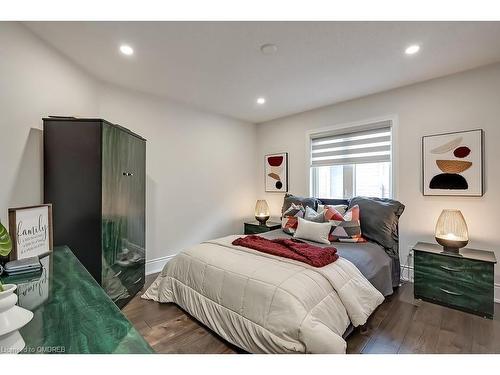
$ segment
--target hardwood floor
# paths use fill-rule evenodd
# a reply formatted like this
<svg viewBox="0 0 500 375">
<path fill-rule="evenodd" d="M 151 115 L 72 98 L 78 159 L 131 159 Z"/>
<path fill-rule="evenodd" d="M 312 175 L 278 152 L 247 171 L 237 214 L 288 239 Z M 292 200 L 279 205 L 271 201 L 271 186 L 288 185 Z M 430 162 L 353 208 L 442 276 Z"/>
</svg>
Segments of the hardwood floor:
<svg viewBox="0 0 500 375">
<path fill-rule="evenodd" d="M 377 309 L 367 322 L 367 331 L 356 330 L 347 340 L 347 353 L 500 353 L 500 305 L 495 303 L 495 319 L 492 320 L 422 301 L 413 299 L 413 284 L 405 283 Z M 160 353 L 208 353 L 217 354 L 244 353 L 240 349 L 223 340 L 207 328 L 199 323 L 174 304 L 162 304 L 141 299 L 142 291 L 123 309 L 124 313 L 155 350 Z M 157 275 L 151 275 L 147 277 L 145 290 Z"/>
</svg>

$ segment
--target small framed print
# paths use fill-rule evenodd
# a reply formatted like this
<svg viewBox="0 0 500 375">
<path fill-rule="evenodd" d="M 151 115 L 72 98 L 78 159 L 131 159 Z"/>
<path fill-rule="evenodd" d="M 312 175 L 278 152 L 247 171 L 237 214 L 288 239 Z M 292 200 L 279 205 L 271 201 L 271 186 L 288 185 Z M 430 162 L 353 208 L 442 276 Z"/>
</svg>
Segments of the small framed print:
<svg viewBox="0 0 500 375">
<path fill-rule="evenodd" d="M 483 163 L 484 154 L 483 147 L 483 141 L 484 133 L 482 129 L 426 136 L 422 137 L 422 168 L 423 196 L 482 196 L 484 192 L 483 187 L 484 174 Z"/>
<path fill-rule="evenodd" d="M 277 154 L 270 154 L 265 156 L 265 192 L 288 192 L 288 153 L 279 153 Z"/>
<path fill-rule="evenodd" d="M 30 257 L 37 256 L 50 252 L 53 248 L 52 211 L 52 204 L 42 205 L 9 209 L 9 228 L 12 239 L 13 245 L 11 256 L 12 260 L 22 259 Z"/>
</svg>

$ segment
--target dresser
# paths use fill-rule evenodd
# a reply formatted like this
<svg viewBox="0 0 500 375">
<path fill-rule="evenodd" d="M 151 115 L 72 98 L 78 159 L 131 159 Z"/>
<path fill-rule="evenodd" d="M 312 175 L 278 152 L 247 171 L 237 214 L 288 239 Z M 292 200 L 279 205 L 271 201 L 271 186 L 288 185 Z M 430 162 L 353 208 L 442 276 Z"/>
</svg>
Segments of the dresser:
<svg viewBox="0 0 500 375">
<path fill-rule="evenodd" d="M 121 308 L 144 286 L 145 276 L 145 183 L 146 142 L 144 138 L 120 126 L 101 119 L 73 118 L 44 118 L 44 201 L 53 205 L 54 246 L 68 245 L 79 260 L 114 302 Z"/>
<path fill-rule="evenodd" d="M 0 276 L 3 283 L 12 283 L 17 285 L 18 305 L 33 312 L 33 319 L 19 331 L 26 344 L 21 354 L 42 354 L 46 353 L 69 354 L 130 354 L 139 353 L 143 354 L 154 353 L 154 351 L 79 261 L 68 247 L 55 247 L 53 252 L 40 258 L 42 268 L 40 272 L 15 276 Z"/>
<path fill-rule="evenodd" d="M 489 318 L 493 318 L 494 310 L 494 267 L 496 263 L 496 258 L 494 252 L 466 248 L 460 249 L 460 253 L 444 253 L 441 245 L 419 242 L 413 247 L 414 255 L 414 297 Z"/>
</svg>

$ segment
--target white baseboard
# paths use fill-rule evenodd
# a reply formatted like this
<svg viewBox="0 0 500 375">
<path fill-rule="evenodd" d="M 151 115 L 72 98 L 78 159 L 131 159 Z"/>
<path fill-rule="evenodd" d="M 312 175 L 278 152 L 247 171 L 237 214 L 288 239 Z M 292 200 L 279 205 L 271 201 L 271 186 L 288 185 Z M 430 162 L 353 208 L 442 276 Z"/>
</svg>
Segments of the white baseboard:
<svg viewBox="0 0 500 375">
<path fill-rule="evenodd" d="M 403 265 L 401 265 L 401 280 L 413 282 L 414 281 L 413 276 L 413 266 Z M 496 303 L 500 303 L 500 283 L 495 283 L 494 286 L 494 302 Z"/>
<path fill-rule="evenodd" d="M 168 262 L 169 261 L 176 255 L 174 254 L 175 255 L 171 255 L 163 257 L 147 260 L 145 266 L 145 271 L 146 275 L 148 275 L 160 272 Z"/>
</svg>

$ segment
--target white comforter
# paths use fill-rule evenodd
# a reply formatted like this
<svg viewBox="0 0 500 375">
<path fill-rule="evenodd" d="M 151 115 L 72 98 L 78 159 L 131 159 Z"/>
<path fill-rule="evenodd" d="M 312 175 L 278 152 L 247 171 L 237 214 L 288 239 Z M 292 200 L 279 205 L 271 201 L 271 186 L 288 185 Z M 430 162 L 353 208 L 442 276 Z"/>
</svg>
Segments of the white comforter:
<svg viewBox="0 0 500 375">
<path fill-rule="evenodd" d="M 384 298 L 368 281 L 352 263 L 342 258 L 331 264 L 321 268 L 316 268 L 300 262 L 267 254 L 231 244 L 238 236 L 230 236 L 202 243 L 180 253 L 167 264 L 159 276 L 142 297 L 160 302 L 174 302 L 228 341 L 252 353 L 346 353 L 346 343 L 342 336 L 351 321 L 354 326 L 362 325 Z"/>
</svg>

